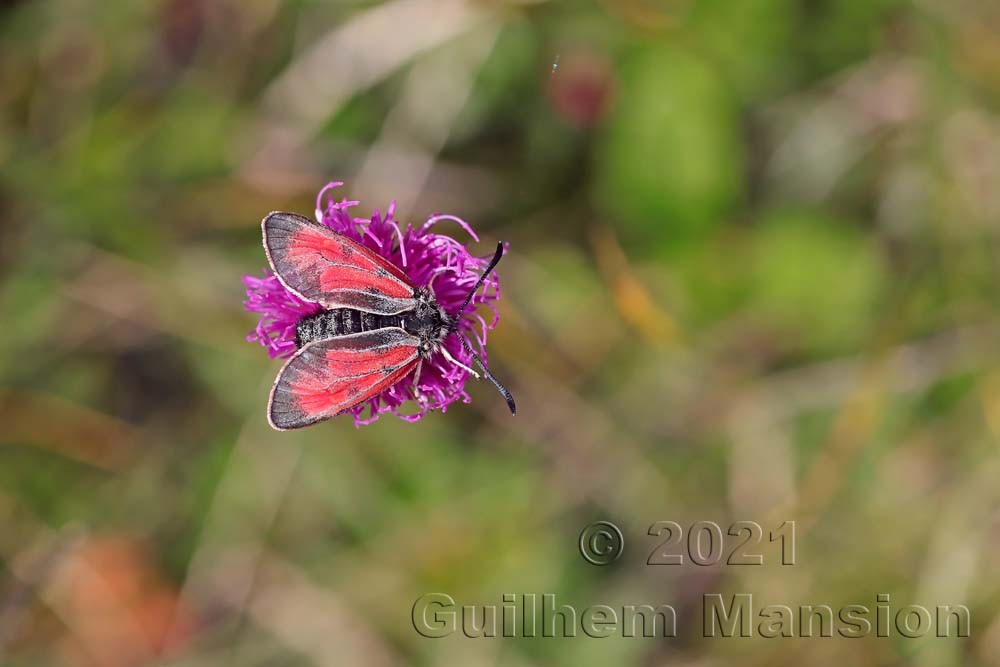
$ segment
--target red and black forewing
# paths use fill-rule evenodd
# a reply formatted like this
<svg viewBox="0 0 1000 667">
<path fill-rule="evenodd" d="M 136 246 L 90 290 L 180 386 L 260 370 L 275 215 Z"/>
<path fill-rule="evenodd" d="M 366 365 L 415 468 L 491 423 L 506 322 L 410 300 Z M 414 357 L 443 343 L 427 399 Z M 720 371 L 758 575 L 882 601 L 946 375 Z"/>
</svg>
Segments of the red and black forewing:
<svg viewBox="0 0 1000 667">
<path fill-rule="evenodd" d="M 387 260 L 352 240 L 308 218 L 292 213 L 272 212 L 262 222 L 264 248 L 274 272 L 285 286 L 305 300 L 321 303 L 328 308 L 349 308 L 386 315 L 394 315 L 410 310 L 415 306 L 413 286 L 400 269 Z"/>
<path fill-rule="evenodd" d="M 282 368 L 272 390 L 268 408 L 268 420 L 278 430 L 293 429 L 311 425 L 337 415 L 375 396 L 399 381 L 415 369 L 419 359 L 417 348 L 420 339 L 395 326 L 357 334 L 337 337 L 311 343 L 299 350 Z"/>
</svg>

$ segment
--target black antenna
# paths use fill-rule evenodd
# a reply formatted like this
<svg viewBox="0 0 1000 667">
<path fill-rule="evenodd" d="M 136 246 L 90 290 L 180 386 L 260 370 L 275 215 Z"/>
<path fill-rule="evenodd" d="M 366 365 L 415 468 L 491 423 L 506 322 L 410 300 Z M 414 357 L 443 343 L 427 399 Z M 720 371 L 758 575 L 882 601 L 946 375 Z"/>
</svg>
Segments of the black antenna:
<svg viewBox="0 0 1000 667">
<path fill-rule="evenodd" d="M 512 415 L 516 414 L 516 408 L 514 400 L 510 392 L 490 372 L 479 356 L 472 348 L 468 341 L 458 331 L 458 323 L 462 314 L 474 296 L 489 274 L 499 262 L 503 254 L 503 243 L 498 243 L 496 252 L 488 265 L 456 314 L 451 330 L 456 333 L 464 348 L 476 362 L 482 370 L 485 377 L 492 382 L 504 397 Z"/>
<path fill-rule="evenodd" d="M 503 243 L 498 243 L 497 249 L 492 259 L 480 277 L 476 284 L 469 293 L 462 305 L 458 310 L 456 314 L 455 330 L 457 330 L 457 321 L 471 301 L 475 294 L 493 269 L 499 262 L 503 254 Z"/>
<path fill-rule="evenodd" d="M 472 348 L 464 336 L 458 334 L 459 339 L 462 343 L 467 352 L 471 355 L 481 369 L 485 377 L 494 384 L 494 385 L 504 397 L 512 415 L 516 415 L 516 406 L 513 398 L 510 392 L 505 388 L 503 384 L 492 375 L 477 353 Z"/>
</svg>

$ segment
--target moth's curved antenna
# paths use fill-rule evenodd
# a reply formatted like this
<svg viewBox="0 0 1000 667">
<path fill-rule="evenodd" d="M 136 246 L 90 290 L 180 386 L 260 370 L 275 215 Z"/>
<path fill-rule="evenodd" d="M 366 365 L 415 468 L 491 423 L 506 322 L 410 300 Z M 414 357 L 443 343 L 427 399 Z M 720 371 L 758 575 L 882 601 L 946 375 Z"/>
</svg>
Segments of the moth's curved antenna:
<svg viewBox="0 0 1000 667">
<path fill-rule="evenodd" d="M 462 314 L 471 301 L 475 294 L 488 276 L 498 263 L 503 255 L 503 243 L 498 243 L 495 254 L 475 285 L 469 293 L 462 305 L 457 311 L 455 315 L 455 319 L 454 330 L 457 330 L 457 323 Z"/>
<path fill-rule="evenodd" d="M 459 333 L 458 337 L 465 349 L 476 362 L 482 370 L 485 377 L 494 384 L 494 385 L 504 397 L 512 415 L 516 415 L 516 406 L 513 398 L 510 392 L 505 388 L 503 384 L 492 375 L 477 353 L 471 347 L 468 341 Z"/>
<path fill-rule="evenodd" d="M 462 305 L 455 314 L 451 329 L 458 337 L 465 349 L 481 368 L 485 377 L 498 389 L 505 399 L 512 415 L 517 413 L 514 400 L 510 392 L 490 372 L 480 357 L 472 348 L 468 341 L 458 331 L 458 324 L 462 314 L 480 287 L 498 263 L 503 255 L 503 243 L 498 243 L 495 254 L 475 285 L 469 293 Z"/>
</svg>

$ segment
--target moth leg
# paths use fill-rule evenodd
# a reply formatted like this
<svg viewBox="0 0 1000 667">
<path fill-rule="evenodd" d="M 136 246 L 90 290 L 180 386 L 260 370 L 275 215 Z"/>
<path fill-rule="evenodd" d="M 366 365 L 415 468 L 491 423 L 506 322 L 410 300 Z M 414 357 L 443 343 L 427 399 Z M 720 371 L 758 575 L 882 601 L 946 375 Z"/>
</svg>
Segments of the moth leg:
<svg viewBox="0 0 1000 667">
<path fill-rule="evenodd" d="M 426 398 L 420 390 L 419 387 L 419 383 L 422 367 L 423 359 L 421 358 L 418 362 L 414 375 L 413 392 L 416 399 L 421 405 L 426 404 Z"/>
<path fill-rule="evenodd" d="M 444 357 L 453 364 L 467 371 L 474 377 L 478 379 L 481 377 L 479 373 L 471 368 L 462 363 L 457 360 L 448 352 L 446 348 L 442 345 L 439 349 Z"/>
</svg>

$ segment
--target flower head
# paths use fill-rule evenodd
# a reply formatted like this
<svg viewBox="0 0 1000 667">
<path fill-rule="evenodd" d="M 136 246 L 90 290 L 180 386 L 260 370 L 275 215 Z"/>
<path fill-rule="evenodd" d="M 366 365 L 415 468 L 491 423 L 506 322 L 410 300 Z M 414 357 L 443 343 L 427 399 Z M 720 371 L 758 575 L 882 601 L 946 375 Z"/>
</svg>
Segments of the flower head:
<svg viewBox="0 0 1000 667">
<path fill-rule="evenodd" d="M 343 183 L 331 182 L 317 196 L 316 217 L 322 224 L 376 252 L 400 268 L 415 287 L 432 287 L 436 300 L 448 313 L 455 315 L 489 263 L 489 259 L 472 255 L 464 245 L 452 237 L 430 231 L 441 221 L 454 221 L 477 242 L 479 238 L 465 221 L 451 215 L 433 215 L 417 228 L 407 224 L 404 229 L 394 218 L 395 202 L 391 202 L 384 215 L 376 209 L 370 218 L 352 216 L 350 210 L 360 202 L 328 197 L 328 193 Z M 470 402 L 464 386 L 472 357 L 455 335 L 446 338 L 442 346 L 461 365 L 450 362 L 441 351 L 423 361 L 417 386 L 410 375 L 372 399 L 349 410 L 358 426 L 374 422 L 386 411 L 408 421 L 417 421 L 432 409 L 446 410 L 447 406 L 458 400 Z M 243 276 L 247 297 L 244 303 L 246 310 L 260 314 L 259 323 L 246 339 L 261 344 L 272 358 L 288 358 L 297 351 L 296 328 L 300 319 L 323 310 L 321 304 L 305 301 L 287 290 L 273 273 L 265 269 L 264 277 Z M 497 326 L 498 316 L 495 303 L 500 294 L 498 279 L 494 273 L 487 276 L 459 320 L 457 333 L 471 342 L 485 363 L 487 332 Z M 474 308 L 485 304 L 493 314 L 485 319 Z M 412 400 L 417 409 L 402 407 Z"/>
</svg>

